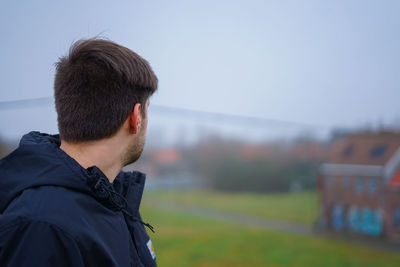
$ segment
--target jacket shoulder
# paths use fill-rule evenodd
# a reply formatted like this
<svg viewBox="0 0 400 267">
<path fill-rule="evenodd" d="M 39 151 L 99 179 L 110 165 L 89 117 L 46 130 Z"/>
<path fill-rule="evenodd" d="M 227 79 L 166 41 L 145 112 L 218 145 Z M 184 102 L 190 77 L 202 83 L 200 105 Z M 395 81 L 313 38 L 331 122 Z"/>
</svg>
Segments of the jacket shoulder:
<svg viewBox="0 0 400 267">
<path fill-rule="evenodd" d="M 84 266 L 84 264 L 79 243 L 67 232 L 55 225 L 44 221 L 34 220 L 23 217 L 18 217 L 0 216 L 0 266 Z"/>
<path fill-rule="evenodd" d="M 4 212 L 2 216 L 18 217 L 18 216 L 32 219 L 33 220 L 41 221 L 50 223 L 72 233 L 78 228 L 84 226 L 88 223 L 89 217 L 93 217 L 96 212 L 102 214 L 112 212 L 105 208 L 92 197 L 86 194 L 60 186 L 48 185 L 50 186 L 43 186 L 30 188 L 23 191 L 18 197 L 13 200 Z"/>
<path fill-rule="evenodd" d="M 128 265 L 126 263 L 130 261 L 130 255 L 129 251 L 131 242 L 128 228 L 122 214 L 118 214 L 104 206 L 90 195 L 74 190 L 59 186 L 42 186 L 35 188 L 30 188 L 26 190 L 17 198 L 12 201 L 0 218 L 0 225 L 5 224 L 5 219 L 10 220 L 20 217 L 25 218 L 32 222 L 40 222 L 62 231 L 72 239 L 76 241 L 84 255 L 85 264 L 92 266 L 100 266 L 104 263 L 108 266 Z"/>
</svg>

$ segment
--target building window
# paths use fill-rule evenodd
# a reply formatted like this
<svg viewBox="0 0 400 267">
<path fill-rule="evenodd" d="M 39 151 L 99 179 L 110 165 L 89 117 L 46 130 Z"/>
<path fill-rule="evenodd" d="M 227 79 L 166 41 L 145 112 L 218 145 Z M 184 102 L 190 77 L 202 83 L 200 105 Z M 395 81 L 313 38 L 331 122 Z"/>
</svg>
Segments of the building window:
<svg viewBox="0 0 400 267">
<path fill-rule="evenodd" d="M 393 210 L 393 227 L 395 228 L 399 228 L 400 226 L 400 207 L 398 207 Z"/>
<path fill-rule="evenodd" d="M 371 178 L 369 181 L 369 192 L 373 194 L 374 193 L 377 191 L 377 182 L 375 178 Z"/>
<path fill-rule="evenodd" d="M 386 145 L 378 145 L 376 146 L 372 149 L 371 149 L 370 153 L 370 157 L 373 158 L 378 158 L 382 157 L 385 153 L 387 149 L 388 146 Z"/>
<path fill-rule="evenodd" d="M 356 187 L 356 192 L 359 193 L 363 191 L 363 179 L 360 177 L 357 178 Z"/>
<path fill-rule="evenodd" d="M 346 176 L 342 178 L 342 183 L 343 187 L 348 187 L 350 183 L 350 177 Z"/>
<path fill-rule="evenodd" d="M 331 186 L 333 182 L 333 177 L 331 176 L 326 176 L 325 178 L 325 182 L 327 186 Z"/>
<path fill-rule="evenodd" d="M 344 211 L 343 206 L 339 205 L 334 205 L 332 211 L 332 228 L 335 230 L 341 230 L 343 229 L 345 225 L 344 216 Z"/>
<path fill-rule="evenodd" d="M 350 145 L 346 147 L 343 151 L 343 156 L 348 157 L 350 157 L 352 155 L 353 149 L 353 145 Z"/>
</svg>

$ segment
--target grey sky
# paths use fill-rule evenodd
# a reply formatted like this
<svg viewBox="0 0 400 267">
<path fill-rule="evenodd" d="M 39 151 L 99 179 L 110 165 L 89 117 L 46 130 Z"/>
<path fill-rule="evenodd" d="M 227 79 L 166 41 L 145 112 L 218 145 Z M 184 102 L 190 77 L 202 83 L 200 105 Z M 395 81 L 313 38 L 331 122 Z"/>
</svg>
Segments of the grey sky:
<svg viewBox="0 0 400 267">
<path fill-rule="evenodd" d="M 0 3 L 0 32 L 2 40 L 0 47 L 0 101 L 36 97 L 51 96 L 55 62 L 59 56 L 64 55 L 73 41 L 99 34 L 128 47 L 140 54 L 150 62 L 160 81 L 159 92 L 153 97 L 152 102 L 161 105 L 285 120 L 332 126 L 351 126 L 380 120 L 387 123 L 400 119 L 399 101 L 400 97 L 400 1 L 207 1 L 63 1 L 2 1 Z M 0 120 L 4 131 L 23 120 L 28 120 L 39 128 L 55 124 L 54 108 L 27 110 L 0 111 Z M 39 114 L 49 114 L 38 119 Z"/>
</svg>

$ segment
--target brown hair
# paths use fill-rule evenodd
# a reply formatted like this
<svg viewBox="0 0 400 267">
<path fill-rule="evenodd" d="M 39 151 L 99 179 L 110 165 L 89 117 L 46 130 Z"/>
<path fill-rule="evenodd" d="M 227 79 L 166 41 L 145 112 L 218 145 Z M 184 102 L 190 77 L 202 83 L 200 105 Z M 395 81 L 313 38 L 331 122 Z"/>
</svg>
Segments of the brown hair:
<svg viewBox="0 0 400 267">
<path fill-rule="evenodd" d="M 157 79 L 148 62 L 129 49 L 109 40 L 97 39 L 80 40 L 74 43 L 71 47 L 68 55 L 60 58 L 56 65 L 56 72 L 54 86 L 55 107 L 56 107 L 59 132 L 61 140 L 73 142 L 90 141 L 110 137 L 116 133 L 127 118 L 136 103 L 141 103 L 144 116 L 146 100 L 157 90 Z"/>
</svg>

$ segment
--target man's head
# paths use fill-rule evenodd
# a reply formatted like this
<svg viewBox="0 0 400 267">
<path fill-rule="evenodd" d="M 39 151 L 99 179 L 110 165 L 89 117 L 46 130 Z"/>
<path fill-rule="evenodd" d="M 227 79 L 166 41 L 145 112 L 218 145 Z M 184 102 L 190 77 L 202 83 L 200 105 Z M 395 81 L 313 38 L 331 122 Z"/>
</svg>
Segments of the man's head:
<svg viewBox="0 0 400 267">
<path fill-rule="evenodd" d="M 157 89 L 157 78 L 148 63 L 138 55 L 127 48 L 110 41 L 101 39 L 91 39 L 76 41 L 71 47 L 68 55 L 61 58 L 56 64 L 56 72 L 54 86 L 55 103 L 57 114 L 59 132 L 61 140 L 72 143 L 81 143 L 101 140 L 113 137 L 127 121 L 131 128 L 132 134 L 136 135 L 133 142 L 129 144 L 125 158 L 126 164 L 131 163 L 139 157 L 144 144 L 147 122 L 147 113 L 148 99 Z"/>
</svg>

